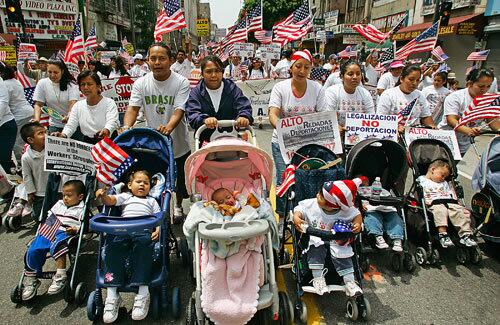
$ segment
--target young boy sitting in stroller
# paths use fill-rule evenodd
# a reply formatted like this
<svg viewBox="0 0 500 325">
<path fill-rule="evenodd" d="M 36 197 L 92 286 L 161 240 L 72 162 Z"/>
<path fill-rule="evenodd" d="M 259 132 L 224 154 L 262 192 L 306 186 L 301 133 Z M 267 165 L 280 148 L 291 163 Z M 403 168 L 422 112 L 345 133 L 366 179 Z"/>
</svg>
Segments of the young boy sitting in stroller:
<svg viewBox="0 0 500 325">
<path fill-rule="evenodd" d="M 56 203 L 48 212 L 48 216 L 44 223 L 39 227 L 37 235 L 29 247 L 25 257 L 25 285 L 23 286 L 22 297 L 23 300 L 30 300 L 36 295 L 40 282 L 37 278 L 41 273 L 49 251 L 51 255 L 55 260 L 57 270 L 48 291 L 49 295 L 56 294 L 62 291 L 67 282 L 66 267 L 66 257 L 68 249 L 68 239 L 79 232 L 84 206 L 83 200 L 85 196 L 85 186 L 82 181 L 76 180 L 71 180 L 64 183 L 62 190 L 63 198 Z"/>
<path fill-rule="evenodd" d="M 333 230 L 338 231 L 348 231 L 358 234 L 362 228 L 362 217 L 359 210 L 354 207 L 354 199 L 358 188 L 366 177 L 361 177 L 353 180 L 348 180 L 329 182 L 325 182 L 321 190 L 317 193 L 316 198 L 308 199 L 299 202 L 294 211 L 293 223 L 300 232 L 305 232 L 304 227 L 309 226 L 327 231 Z M 329 243 L 332 262 L 337 272 L 344 280 L 346 295 L 351 297 L 360 296 L 363 292 L 355 280 L 352 258 L 354 253 L 350 244 L 353 240 L 339 241 L 334 240 Z M 312 272 L 313 279 L 312 283 L 316 293 L 320 295 L 329 292 L 325 279 L 326 270 L 324 266 L 327 251 L 324 242 L 318 237 L 310 236 L 308 248 L 303 252 L 307 252 L 308 265 Z"/>
<path fill-rule="evenodd" d="M 450 186 L 447 180 L 451 172 L 451 168 L 447 161 L 441 160 L 436 160 L 429 165 L 427 172 L 425 176 L 420 176 L 417 180 L 423 188 L 424 198 L 427 207 L 433 214 L 434 222 L 437 229 L 440 243 L 443 248 L 448 248 L 454 245 L 447 232 L 448 226 L 448 217 L 453 225 L 458 229 L 458 234 L 460 238 L 460 243 L 468 247 L 477 246 L 477 244 L 471 236 L 472 234 L 470 214 L 463 206 L 459 205 L 454 191 Z"/>
</svg>

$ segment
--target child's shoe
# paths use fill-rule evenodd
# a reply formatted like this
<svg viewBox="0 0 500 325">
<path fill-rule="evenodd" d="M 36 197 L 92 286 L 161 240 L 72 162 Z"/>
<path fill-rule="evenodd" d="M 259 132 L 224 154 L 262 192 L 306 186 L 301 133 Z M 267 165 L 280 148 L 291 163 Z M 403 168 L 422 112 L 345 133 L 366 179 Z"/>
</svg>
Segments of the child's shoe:
<svg viewBox="0 0 500 325">
<path fill-rule="evenodd" d="M 356 282 L 352 281 L 349 281 L 345 283 L 345 291 L 347 296 L 350 297 L 355 297 L 363 294 L 363 292 Z"/>
<path fill-rule="evenodd" d="M 67 275 L 57 274 L 55 274 L 52 279 L 52 283 L 48 289 L 47 294 L 52 295 L 57 294 L 63 290 L 67 282 Z"/>
<path fill-rule="evenodd" d="M 472 247 L 477 246 L 477 242 L 468 235 L 465 235 L 460 238 L 460 243 L 468 247 Z"/>
<path fill-rule="evenodd" d="M 394 239 L 393 244 L 392 250 L 396 252 L 401 252 L 403 251 L 402 240 L 400 239 Z"/>
<path fill-rule="evenodd" d="M 149 293 L 146 295 L 142 295 L 138 294 L 135 296 L 133 309 L 132 312 L 132 319 L 135 320 L 143 320 L 147 315 L 149 310 L 150 300 L 150 295 Z"/>
<path fill-rule="evenodd" d="M 122 299 L 119 295 L 118 298 L 106 298 L 105 303 L 103 317 L 103 322 L 106 323 L 113 323 L 118 318 L 119 314 L 119 309 L 122 302 Z"/>
<path fill-rule="evenodd" d="M 12 205 L 12 206 L 7 213 L 7 216 L 10 217 L 14 217 L 21 216 L 24 206 L 23 202 L 19 200 Z"/>
<path fill-rule="evenodd" d="M 36 277 L 26 277 L 26 282 L 23 286 L 22 296 L 22 300 L 26 301 L 31 299 L 37 294 L 37 290 L 41 283 Z"/>
<path fill-rule="evenodd" d="M 312 279 L 312 284 L 318 295 L 322 295 L 327 292 L 328 292 L 328 287 L 324 276 L 320 276 Z"/>
<path fill-rule="evenodd" d="M 21 212 L 22 217 L 29 216 L 33 213 L 33 209 L 31 204 L 27 203 L 26 206 L 25 204 L 22 210 L 22 214 Z"/>
<path fill-rule="evenodd" d="M 384 236 L 376 236 L 375 240 L 375 244 L 378 249 L 387 249 L 389 247 L 387 243 L 385 241 L 383 237 Z"/>
<path fill-rule="evenodd" d="M 452 241 L 448 235 L 447 233 L 440 233 L 439 236 L 439 241 L 442 247 L 445 248 L 451 247 L 455 245 L 453 243 Z"/>
</svg>

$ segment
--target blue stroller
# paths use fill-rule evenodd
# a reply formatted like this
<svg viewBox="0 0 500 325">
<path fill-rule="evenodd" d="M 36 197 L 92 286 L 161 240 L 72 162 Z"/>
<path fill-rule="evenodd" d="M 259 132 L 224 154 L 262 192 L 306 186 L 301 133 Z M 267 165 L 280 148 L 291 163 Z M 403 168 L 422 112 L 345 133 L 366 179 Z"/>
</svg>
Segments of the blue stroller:
<svg viewBox="0 0 500 325">
<path fill-rule="evenodd" d="M 153 266 L 149 288 L 151 296 L 150 308 L 153 318 L 159 318 L 170 305 L 173 317 L 178 318 L 181 312 L 179 288 L 173 288 L 172 297 L 168 297 L 169 256 L 172 250 L 177 250 L 177 243 L 169 222 L 170 201 L 175 179 L 175 166 L 171 139 L 151 129 L 136 128 L 123 133 L 115 138 L 114 142 L 124 150 L 135 162 L 131 169 L 145 169 L 153 175 L 159 173 L 163 175 L 165 182 L 158 201 L 162 211 L 157 214 L 123 219 L 119 210 L 114 207 L 102 214 L 96 215 L 90 222 L 90 230 L 99 233 L 99 244 L 96 275 L 96 288 L 89 296 L 87 304 L 87 315 L 90 321 L 99 321 L 102 317 L 104 309 L 102 293 L 102 289 L 106 288 L 103 258 L 103 252 L 106 241 L 106 234 L 117 235 L 125 235 L 151 232 L 156 226 L 160 225 L 160 234 L 158 242 L 154 244 Z M 117 289 L 121 292 L 136 292 L 138 287 L 128 284 Z M 129 266 L 126 259 L 125 264 L 126 271 Z"/>
</svg>

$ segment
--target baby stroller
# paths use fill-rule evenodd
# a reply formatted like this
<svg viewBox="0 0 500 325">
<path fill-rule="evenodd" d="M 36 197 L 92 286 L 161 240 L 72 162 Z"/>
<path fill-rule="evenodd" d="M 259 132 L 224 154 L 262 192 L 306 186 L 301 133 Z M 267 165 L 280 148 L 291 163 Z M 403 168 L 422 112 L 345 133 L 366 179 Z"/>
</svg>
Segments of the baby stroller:
<svg viewBox="0 0 500 325">
<path fill-rule="evenodd" d="M 295 174 L 295 184 L 290 187 L 286 194 L 285 210 L 289 215 L 289 219 L 285 223 L 280 250 L 280 262 L 284 264 L 290 261 L 289 251 L 285 247 L 291 242 L 293 250 L 292 264 L 293 272 L 295 276 L 297 296 L 295 302 L 295 311 L 296 319 L 305 324 L 307 323 L 307 309 L 305 304 L 301 299 L 304 294 L 303 286 L 307 286 L 312 278 L 312 272 L 308 269 L 307 254 L 302 253 L 304 249 L 308 247 L 309 236 L 319 237 L 326 243 L 332 240 L 343 240 L 354 237 L 352 233 L 339 233 L 333 234 L 329 231 L 324 231 L 311 227 L 307 227 L 306 233 L 301 233 L 296 230 L 293 223 L 293 209 L 301 200 L 314 198 L 325 182 L 345 179 L 345 169 L 338 164 L 340 160 L 332 151 L 322 146 L 314 144 L 310 144 L 301 148 L 294 153 L 291 159 L 291 164 L 297 167 Z M 369 301 L 362 295 L 348 299 L 346 306 L 347 316 L 352 320 L 369 317 L 371 313 Z M 326 274 L 326 282 L 331 291 L 344 291 L 344 286 L 340 285 L 342 279 L 335 270 L 329 254 L 327 254 L 324 267 L 331 271 Z M 356 281 L 361 284 L 363 276 L 358 262 L 359 246 L 356 239 L 352 244 L 354 253 L 352 257 Z M 290 265 L 281 265 L 282 269 Z"/>
<path fill-rule="evenodd" d="M 263 239 L 260 258 L 263 256 L 263 284 L 258 288 L 257 313 L 253 316 L 258 318 L 259 323 L 264 323 L 271 317 L 284 323 L 293 322 L 293 315 L 283 313 L 290 310 L 287 294 L 278 290 L 275 275 L 273 240 L 277 243 L 277 228 L 272 210 L 267 200 L 272 180 L 273 160 L 265 151 L 257 147 L 253 128 L 249 127 L 243 132 L 236 133 L 234 121 L 218 121 L 218 127 L 233 128 L 233 133 L 215 131 L 210 142 L 200 149 L 199 144 L 199 137 L 205 126 L 200 127 L 195 134 L 195 152 L 187 159 L 185 167 L 186 188 L 195 201 L 205 200 L 210 201 L 212 192 L 221 187 L 244 194 L 252 193 L 261 198 L 261 208 L 264 204 L 269 206 L 267 217 L 262 216 L 244 221 L 232 221 L 219 222 L 215 219 L 210 221 L 197 219 L 192 225 L 189 214 L 184 225 L 184 232 L 188 238 L 183 239 L 180 244 L 184 264 L 189 265 L 196 284 L 196 288 L 189 301 L 186 312 L 186 324 L 209 324 L 208 316 L 209 312 L 203 306 L 202 296 L 210 283 L 204 282 L 205 276 L 202 276 L 202 245 L 206 245 L 216 240 L 239 245 L 241 241 L 250 241 L 258 236 Z M 217 258 L 224 263 L 233 257 L 228 255 L 225 259 Z M 250 137 L 248 142 L 237 136 Z M 191 246 L 192 252 L 188 248 L 188 239 Z M 202 202 L 196 202 L 192 209 Z M 269 316 L 269 307 L 273 315 Z"/>
<path fill-rule="evenodd" d="M 477 193 L 471 198 L 471 204 L 473 215 L 478 226 L 475 231 L 490 245 L 497 246 L 500 242 L 500 147 L 500 137 L 498 136 L 491 140 L 486 150 L 483 154 L 480 162 L 473 176 L 472 183 L 472 187 Z"/>
<path fill-rule="evenodd" d="M 151 296 L 150 309 L 153 318 L 159 318 L 170 305 L 174 318 L 178 318 L 181 312 L 179 288 L 173 288 L 172 296 L 168 298 L 168 286 L 170 253 L 178 247 L 169 222 L 170 201 L 175 178 L 174 167 L 174 159 L 171 139 L 151 129 L 135 128 L 116 137 L 114 142 L 128 154 L 135 162 L 131 169 L 136 170 L 140 169 L 149 171 L 152 176 L 160 172 L 166 180 L 158 202 L 162 211 L 154 215 L 128 218 L 120 218 L 121 212 L 113 206 L 106 214 L 98 214 L 90 221 L 90 230 L 99 233 L 99 243 L 96 274 L 96 289 L 90 293 L 87 303 L 87 316 L 90 321 L 99 321 L 102 317 L 104 309 L 102 291 L 106 287 L 103 266 L 103 248 L 106 243 L 106 234 L 117 235 L 124 235 L 149 231 L 160 224 L 160 234 L 158 242 L 154 246 L 152 275 L 149 287 Z M 138 287 L 126 285 L 117 289 L 121 292 L 136 292 Z M 123 178 L 116 182 L 122 182 L 129 173 L 125 173 Z"/>
<path fill-rule="evenodd" d="M 406 207 L 408 218 L 408 231 L 409 239 L 417 245 L 415 252 L 415 261 L 420 265 L 437 263 L 440 259 L 439 250 L 435 247 L 439 247 L 437 231 L 431 212 L 426 207 L 422 188 L 417 179 L 420 175 L 426 175 L 429 165 L 436 160 L 442 160 L 447 162 L 451 168 L 450 177 L 449 181 L 454 189 L 460 204 L 464 206 L 463 199 L 464 195 L 463 188 L 457 179 L 458 175 L 456 164 L 452 153 L 449 148 L 444 142 L 433 139 L 416 139 L 408 146 L 408 156 L 409 164 L 412 169 L 413 177 L 413 182 L 407 196 L 407 202 Z M 466 247 L 458 242 L 458 235 L 454 227 L 450 225 L 448 228 L 448 232 L 456 248 L 456 257 L 459 262 L 463 264 L 469 260 L 475 264 L 479 263 L 482 257 L 481 253 L 478 246 L 472 247 Z"/>
<path fill-rule="evenodd" d="M 87 238 L 89 227 L 89 221 L 91 217 L 91 201 L 93 197 L 95 188 L 95 175 L 86 175 L 85 179 L 86 195 L 83 201 L 85 206 L 80 228 L 78 234 L 72 237 L 68 241 L 68 253 L 69 265 L 67 273 L 71 275 L 67 284 L 64 289 L 63 294 L 65 301 L 69 303 L 74 301 L 79 305 L 83 304 L 87 296 L 87 284 L 83 281 L 79 281 L 80 278 L 78 274 L 79 270 L 79 260 L 81 251 L 85 245 L 89 243 L 91 238 Z M 42 210 L 38 220 L 39 225 L 38 229 L 46 220 L 49 210 L 60 199 L 59 189 L 61 184 L 62 176 L 57 173 L 50 173 L 45 194 Z M 23 284 L 25 275 L 24 270 L 18 284 L 12 289 L 11 296 L 12 303 L 21 303 L 26 301 L 22 300 Z M 50 279 L 55 275 L 56 271 L 45 271 L 37 278 L 44 279 Z"/>
<path fill-rule="evenodd" d="M 402 217 L 404 226 L 404 234 L 406 239 L 406 221 L 403 207 L 405 202 L 403 195 L 397 191 L 396 183 L 401 182 L 406 176 L 407 165 L 406 160 L 406 153 L 402 146 L 396 142 L 389 140 L 368 139 L 362 141 L 354 146 L 350 151 L 346 160 L 346 167 L 347 177 L 351 179 L 362 175 L 368 177 L 370 184 L 374 181 L 375 177 L 380 177 L 382 187 L 390 192 L 388 196 L 382 195 L 377 198 L 371 196 L 369 188 L 365 195 L 363 190 L 357 197 L 358 206 L 361 206 L 361 200 L 366 200 L 373 206 L 379 205 L 392 206 L 398 210 L 398 214 Z M 397 253 L 391 250 L 389 252 L 391 266 L 395 272 L 400 272 L 402 264 L 410 272 L 414 270 L 415 266 L 413 257 L 409 252 L 407 241 L 405 239 L 402 253 Z M 364 272 L 368 271 L 369 262 L 365 253 L 366 247 L 361 244 L 360 257 L 360 264 Z M 365 243 L 373 244 L 373 238 L 367 236 Z M 362 243 L 364 235 L 360 241 Z"/>
</svg>

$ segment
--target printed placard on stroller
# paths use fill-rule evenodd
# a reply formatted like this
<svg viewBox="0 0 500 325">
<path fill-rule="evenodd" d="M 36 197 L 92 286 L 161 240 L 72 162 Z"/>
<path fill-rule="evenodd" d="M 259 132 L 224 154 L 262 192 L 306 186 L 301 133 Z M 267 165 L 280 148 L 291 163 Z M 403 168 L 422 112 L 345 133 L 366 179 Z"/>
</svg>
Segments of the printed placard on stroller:
<svg viewBox="0 0 500 325">
<path fill-rule="evenodd" d="M 103 248 L 106 242 L 106 234 L 123 235 L 138 233 L 151 232 L 156 226 L 160 224 L 160 234 L 158 242 L 154 244 L 153 263 L 153 269 L 149 286 L 151 297 L 150 308 L 153 318 L 157 318 L 164 314 L 170 305 L 173 318 L 179 318 L 181 311 L 179 287 L 173 288 L 171 298 L 168 294 L 170 254 L 173 250 L 177 250 L 177 242 L 173 234 L 169 221 L 170 201 L 175 179 L 172 140 L 151 129 L 135 128 L 122 133 L 113 141 L 135 161 L 130 170 L 146 170 L 152 175 L 159 173 L 163 175 L 165 182 L 161 195 L 156 198 L 162 211 L 154 215 L 126 218 L 122 218 L 118 209 L 112 208 L 105 214 L 97 214 L 90 222 L 91 230 L 99 233 L 99 243 L 96 273 L 96 289 L 90 293 L 87 303 L 87 315 L 90 321 L 99 321 L 102 317 L 104 308 L 103 303 L 102 289 L 107 287 L 103 267 Z M 136 292 L 138 287 L 127 284 L 117 288 L 121 292 Z M 126 179 L 129 173 L 125 173 L 118 183 Z"/>
</svg>

